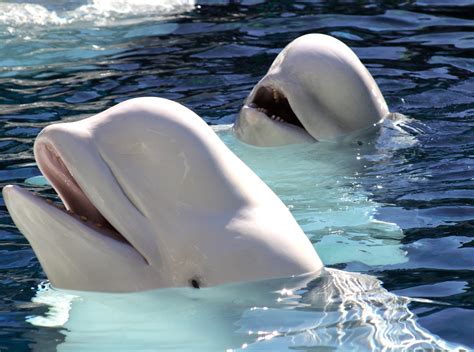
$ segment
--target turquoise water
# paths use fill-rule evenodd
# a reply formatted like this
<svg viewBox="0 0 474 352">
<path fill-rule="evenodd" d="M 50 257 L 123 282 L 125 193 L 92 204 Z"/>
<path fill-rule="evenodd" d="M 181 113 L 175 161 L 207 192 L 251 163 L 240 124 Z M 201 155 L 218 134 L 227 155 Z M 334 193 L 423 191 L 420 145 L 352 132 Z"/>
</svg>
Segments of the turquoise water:
<svg viewBox="0 0 474 352">
<path fill-rule="evenodd" d="M 443 349 L 461 344 L 474 349 L 474 325 L 473 176 L 473 146 L 474 78 L 472 1 L 429 1 L 290 2 L 245 1 L 228 5 L 194 5 L 187 1 L 168 2 L 166 6 L 144 1 L 129 1 L 77 1 L 0 3 L 0 182 L 24 184 L 26 179 L 39 175 L 32 153 L 33 140 L 42 127 L 54 121 L 80 119 L 131 97 L 154 95 L 176 100 L 197 112 L 218 130 L 218 134 L 283 199 L 311 240 L 324 262 L 333 268 L 369 274 L 370 278 L 335 271 L 303 282 L 280 281 L 200 290 L 179 289 L 132 295 L 103 295 L 59 292 L 37 286 L 46 279 L 31 248 L 13 224 L 2 202 L 0 237 L 0 350 L 22 351 L 35 350 L 221 350 L 237 348 L 260 350 L 306 350 L 322 347 L 349 350 L 430 344 Z M 233 122 L 245 96 L 264 73 L 278 52 L 293 38 L 314 31 L 338 36 L 354 49 L 380 85 L 391 111 L 406 115 L 387 122 L 361 146 L 345 142 L 267 149 L 248 147 L 234 140 L 228 125 Z M 57 200 L 49 186 L 26 185 L 45 196 Z"/>
</svg>

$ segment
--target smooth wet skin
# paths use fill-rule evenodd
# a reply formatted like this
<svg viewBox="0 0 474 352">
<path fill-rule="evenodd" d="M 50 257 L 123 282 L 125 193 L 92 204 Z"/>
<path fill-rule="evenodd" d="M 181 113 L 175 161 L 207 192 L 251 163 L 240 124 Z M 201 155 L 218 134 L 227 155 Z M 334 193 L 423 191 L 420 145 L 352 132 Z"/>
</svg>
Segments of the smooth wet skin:
<svg viewBox="0 0 474 352">
<path fill-rule="evenodd" d="M 277 57 L 267 73 L 256 85 L 247 98 L 234 127 L 235 135 L 244 142 L 259 146 L 274 146 L 336 139 L 362 129 L 368 128 L 378 123 L 390 113 L 380 90 L 369 72 L 350 48 L 336 38 L 321 34 L 309 34 L 300 37 L 288 44 Z"/>
<path fill-rule="evenodd" d="M 39 167 L 65 204 L 66 209 L 59 208 L 16 186 L 5 186 L 3 193 L 7 207 L 15 223 L 31 244 L 46 274 L 54 286 L 69 289 L 114 292 L 135 291 L 167 287 L 207 287 L 221 284 L 306 274 L 321 269 L 322 264 L 312 245 L 283 203 L 248 167 L 229 150 L 206 123 L 188 109 L 172 101 L 156 98 L 140 98 L 124 102 L 102 113 L 77 122 L 55 124 L 44 129 L 35 141 L 35 155 Z"/>
<path fill-rule="evenodd" d="M 249 148 L 244 155 L 225 142 L 287 205 L 324 262 L 332 257 L 346 270 L 371 273 L 383 281 L 383 287 L 400 295 L 432 300 L 409 304 L 421 326 L 449 341 L 454 341 L 474 348 L 474 284 L 474 247 L 472 241 L 472 153 L 473 130 L 472 98 L 473 86 L 471 1 L 461 0 L 387 2 L 321 1 L 290 2 L 234 1 L 228 6 L 202 6 L 184 14 L 162 18 L 153 8 L 137 14 L 138 2 L 164 7 L 176 2 L 119 0 L 120 14 L 83 13 L 88 16 L 86 23 L 76 8 L 92 1 L 83 0 L 35 1 L 44 11 L 27 11 L 33 1 L 1 3 L 18 8 L 0 14 L 2 95 L 1 179 L 3 183 L 21 186 L 26 178 L 40 175 L 33 156 L 33 143 L 39 132 L 48 124 L 76 120 L 99 113 L 127 98 L 159 94 L 184 104 L 213 125 L 232 124 L 245 99 L 286 44 L 306 33 L 326 33 L 338 38 L 353 50 L 368 69 L 380 88 L 390 109 L 410 116 L 406 130 L 418 140 L 416 144 L 407 144 L 398 137 L 378 139 L 383 148 L 373 152 L 364 151 L 369 139 L 361 139 L 363 146 L 352 144 L 346 148 L 340 143 L 309 143 L 297 146 L 294 163 L 303 158 L 309 162 L 300 169 L 301 181 L 293 178 L 294 168 L 282 165 L 289 156 L 286 148 L 254 148 L 233 140 L 238 148 Z M 210 351 L 201 345 L 220 335 L 213 330 L 188 340 L 181 334 L 192 334 L 186 319 L 195 317 L 196 326 L 204 329 L 216 320 L 215 316 L 194 316 L 195 311 L 172 302 L 149 304 L 153 309 L 138 309 L 141 297 L 110 305 L 110 317 L 90 304 L 92 316 L 77 328 L 85 333 L 68 337 L 69 327 L 33 327 L 24 319 L 33 315 L 44 315 L 45 306 L 35 301 L 36 288 L 46 277 L 31 247 L 13 223 L 6 208 L 2 202 L 1 250 L 0 347 L 9 351 L 51 351 L 65 338 L 78 349 L 86 343 L 89 351 L 100 351 L 93 342 L 104 341 L 104 350 L 150 351 L 175 350 L 187 342 L 193 351 Z M 277 330 L 281 335 L 267 342 L 278 344 L 274 350 L 314 348 L 314 335 L 323 335 L 303 324 L 313 313 L 315 326 L 321 327 L 316 311 L 319 306 L 302 300 L 297 319 L 289 309 L 282 310 L 278 320 L 269 308 L 265 324 L 257 313 L 264 309 L 252 310 L 245 326 L 254 331 L 253 340 L 259 339 L 257 332 Z M 371 246 L 370 238 L 378 234 L 366 220 L 370 213 L 362 213 L 364 206 L 380 209 L 376 218 L 397 224 L 405 233 L 388 239 L 399 243 L 408 262 L 395 265 L 378 265 L 373 262 L 393 260 L 380 246 Z M 150 322 L 163 323 L 162 337 L 176 337 L 175 343 L 155 344 L 156 330 L 141 329 L 140 322 L 147 326 L 141 312 L 150 312 Z M 59 204 L 54 190 L 42 184 L 24 186 Z M 352 151 L 363 169 L 356 174 L 347 174 L 345 156 Z M 347 235 L 358 244 L 333 242 L 335 250 L 327 251 L 324 241 Z M 190 287 L 177 290 L 208 296 L 220 287 L 196 289 Z M 371 256 L 357 251 L 363 244 L 369 245 Z M 83 315 L 83 306 L 74 306 L 71 315 Z M 393 131 L 384 124 L 372 135 Z M 270 307 L 273 301 L 271 297 L 261 301 L 260 307 Z M 367 261 L 366 266 L 351 261 L 357 256 Z M 109 8 L 112 1 L 93 1 Z M 356 328 L 352 324 L 345 332 L 344 339 Z M 206 310 L 216 305 L 215 299 L 209 299 Z M 295 339 L 295 329 L 308 338 Z M 97 300 L 104 310 L 109 299 Z M 129 310 L 118 318 L 116 308 Z M 67 24 L 57 24 L 57 17 L 67 19 Z M 338 345 L 341 350 L 351 349 L 352 345 Z M 107 321 L 97 326 L 96 316 Z M 393 309 L 396 303 L 387 303 L 383 307 Z M 176 324 L 169 324 L 170 317 L 176 317 Z M 229 333 L 237 328 L 230 323 Z M 299 153 L 307 147 L 306 157 Z M 224 350 L 235 346 L 223 344 Z"/>
</svg>

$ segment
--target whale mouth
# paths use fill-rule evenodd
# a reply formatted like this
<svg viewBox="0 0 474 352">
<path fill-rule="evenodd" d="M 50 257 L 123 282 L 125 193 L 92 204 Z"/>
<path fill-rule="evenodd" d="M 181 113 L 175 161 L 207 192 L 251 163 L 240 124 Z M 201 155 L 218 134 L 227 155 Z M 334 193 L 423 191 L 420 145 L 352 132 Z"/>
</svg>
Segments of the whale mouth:
<svg viewBox="0 0 474 352">
<path fill-rule="evenodd" d="M 286 96 L 279 90 L 273 87 L 260 86 L 254 95 L 253 99 L 249 102 L 248 106 L 266 115 L 270 119 L 277 122 L 290 124 L 306 130 L 305 128 L 293 110 Z"/>
<path fill-rule="evenodd" d="M 133 247 L 127 239 L 118 231 L 113 226 L 101 213 L 94 205 L 86 195 L 77 182 L 67 167 L 57 150 L 52 143 L 44 142 L 38 145 L 35 151 L 36 160 L 43 174 L 49 181 L 63 203 L 64 207 L 56 204 L 57 208 L 62 210 L 73 218 L 90 227 L 97 233 Z M 49 198 L 47 201 L 50 205 L 55 205 Z"/>
</svg>

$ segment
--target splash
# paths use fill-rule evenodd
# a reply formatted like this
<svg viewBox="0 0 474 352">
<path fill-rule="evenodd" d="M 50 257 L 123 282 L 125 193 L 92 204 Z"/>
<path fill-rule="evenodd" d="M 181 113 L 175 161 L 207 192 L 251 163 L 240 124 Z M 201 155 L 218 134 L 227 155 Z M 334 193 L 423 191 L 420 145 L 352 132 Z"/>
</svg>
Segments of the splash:
<svg viewBox="0 0 474 352">
<path fill-rule="evenodd" d="M 391 351 L 440 350 L 461 351 L 462 347 L 447 342 L 432 334 L 418 324 L 415 316 L 408 308 L 411 299 L 392 294 L 383 288 L 380 281 L 370 276 L 327 268 L 325 273 L 311 283 L 311 289 L 303 289 L 299 291 L 297 303 L 289 307 L 255 308 L 244 312 L 243 316 L 236 325 L 240 326 L 239 332 L 249 332 L 255 336 L 255 342 L 247 345 L 250 350 L 280 350 L 279 346 L 291 346 L 295 349 L 308 350 L 312 348 L 335 351 L 376 351 L 380 350 Z"/>
<path fill-rule="evenodd" d="M 35 297 L 33 297 L 32 302 L 48 306 L 49 308 L 45 315 L 29 316 L 25 320 L 34 326 L 53 327 L 59 327 L 64 325 L 69 320 L 69 314 L 73 300 L 78 299 L 78 296 L 66 293 L 65 291 L 59 291 L 52 289 L 49 282 L 45 282 L 38 285 L 38 289 Z"/>
<path fill-rule="evenodd" d="M 34 3 L 0 3 L 0 76 L 3 71 L 5 76 L 16 75 L 27 71 L 47 68 L 62 69 L 66 63 L 84 61 L 94 65 L 98 57 L 107 57 L 126 50 L 128 43 L 137 37 L 166 35 L 175 31 L 178 26 L 175 20 L 180 14 L 193 10 L 195 6 L 193 0 L 154 1 L 150 0 L 104 0 L 78 1 L 64 0 L 59 2 L 49 1 Z"/>
<path fill-rule="evenodd" d="M 10 27 L 10 32 L 14 30 L 13 27 L 34 25 L 39 26 L 63 26 L 81 23 L 89 23 L 98 26 L 106 26 L 124 24 L 125 20 L 129 25 L 131 20 L 135 23 L 155 18 L 158 16 L 167 16 L 193 10 L 196 1 L 191 0 L 156 1 L 152 0 L 94 0 L 83 5 L 71 10 L 64 10 L 65 6 L 61 6 L 53 3 L 49 6 L 32 3 L 0 3 L 0 25 L 5 25 Z"/>
</svg>

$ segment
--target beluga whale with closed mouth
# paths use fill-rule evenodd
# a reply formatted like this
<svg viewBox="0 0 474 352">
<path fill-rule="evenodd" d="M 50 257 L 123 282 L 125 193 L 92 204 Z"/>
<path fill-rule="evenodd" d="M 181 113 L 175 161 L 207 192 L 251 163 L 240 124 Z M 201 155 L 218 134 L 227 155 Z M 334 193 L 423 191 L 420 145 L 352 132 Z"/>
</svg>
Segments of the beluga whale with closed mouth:
<svg viewBox="0 0 474 352">
<path fill-rule="evenodd" d="M 285 47 L 276 58 L 265 76 L 259 81 L 245 101 L 234 127 L 235 135 L 245 143 L 261 146 L 275 146 L 328 140 L 332 140 L 375 125 L 385 118 L 389 113 L 384 97 L 372 76 L 353 51 L 346 45 L 334 37 L 321 34 L 309 34 L 297 38 Z"/>
<path fill-rule="evenodd" d="M 205 287 L 234 282 L 245 282 L 317 272 L 323 267 L 317 253 L 284 204 L 239 158 L 232 153 L 200 117 L 180 104 L 162 98 L 139 98 L 126 101 L 99 114 L 80 121 L 50 125 L 43 130 L 35 141 L 34 152 L 39 168 L 57 192 L 66 208 L 59 207 L 17 186 L 4 186 L 3 195 L 8 209 L 16 225 L 29 241 L 52 285 L 58 288 L 108 292 L 126 292 L 168 287 Z"/>
</svg>

